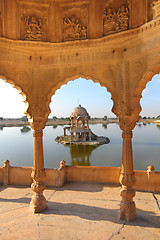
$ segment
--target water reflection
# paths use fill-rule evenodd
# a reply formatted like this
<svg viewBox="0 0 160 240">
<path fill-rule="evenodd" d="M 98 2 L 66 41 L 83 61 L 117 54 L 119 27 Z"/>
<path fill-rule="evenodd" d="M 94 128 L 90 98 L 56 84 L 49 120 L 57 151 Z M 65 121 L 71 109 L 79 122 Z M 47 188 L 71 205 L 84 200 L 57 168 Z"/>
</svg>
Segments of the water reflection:
<svg viewBox="0 0 160 240">
<path fill-rule="evenodd" d="M 63 127 L 59 126 L 55 129 L 51 126 L 47 126 L 44 130 L 44 150 L 45 168 L 59 168 L 59 162 L 64 159 L 68 165 L 72 164 L 73 165 L 100 166 L 119 167 L 121 166 L 122 147 L 122 142 L 121 131 L 118 124 L 107 124 L 107 130 L 102 127 L 102 124 L 97 124 L 95 125 L 91 125 L 91 130 L 97 134 L 97 135 L 104 136 L 106 135 L 110 140 L 110 144 L 105 144 L 98 147 L 94 146 L 79 146 L 69 145 L 65 147 L 65 145 L 59 144 L 54 140 L 58 135 L 62 135 L 63 131 Z M 160 171 L 160 125 L 154 124 L 145 125 L 145 127 L 142 122 L 140 127 L 136 126 L 134 130 L 133 144 L 134 166 L 134 170 L 147 170 L 148 165 L 153 165 L 156 171 Z M 4 159 L 10 159 L 12 166 L 33 166 L 33 151 L 34 145 L 33 140 L 32 131 L 27 132 L 29 133 L 22 134 L 19 127 L 4 127 L 2 132 L 0 130 L 0 166 L 3 166 Z M 76 154 L 80 155 L 79 156 L 78 161 L 76 158 Z M 86 147 L 86 151 L 82 149 Z M 79 150 L 74 149 L 77 147 Z"/>
<path fill-rule="evenodd" d="M 157 128 L 160 129 L 160 125 L 158 124 L 157 123 Z"/>
<path fill-rule="evenodd" d="M 76 145 L 72 144 L 70 145 L 66 145 L 70 147 L 71 164 L 73 166 L 91 166 L 90 159 L 93 149 L 94 150 L 100 146 L 86 145 Z"/>
<path fill-rule="evenodd" d="M 26 126 L 22 126 L 24 127 L 19 130 L 23 133 L 27 133 L 32 130 L 31 129 L 31 128 Z"/>
<path fill-rule="evenodd" d="M 107 124 L 102 124 L 102 127 L 105 129 L 107 129 Z"/>
</svg>

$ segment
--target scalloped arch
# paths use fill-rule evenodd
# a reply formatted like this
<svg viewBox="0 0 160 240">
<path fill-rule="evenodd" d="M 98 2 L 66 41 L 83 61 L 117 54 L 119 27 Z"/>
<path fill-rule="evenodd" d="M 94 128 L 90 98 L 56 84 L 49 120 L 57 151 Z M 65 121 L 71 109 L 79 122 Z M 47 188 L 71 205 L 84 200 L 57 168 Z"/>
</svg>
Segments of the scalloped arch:
<svg viewBox="0 0 160 240">
<path fill-rule="evenodd" d="M 142 97 L 142 93 L 144 89 L 145 89 L 148 82 L 152 80 L 153 76 L 160 73 L 160 64 L 157 64 L 153 69 L 145 73 L 144 77 L 140 80 L 138 85 L 136 89 L 135 90 L 134 96 L 133 99 L 133 107 L 134 111 L 133 113 L 137 115 L 139 115 L 142 109 L 140 103 L 140 101 Z"/>
<path fill-rule="evenodd" d="M 101 87 L 105 87 L 107 90 L 111 95 L 111 99 L 113 102 L 112 112 L 116 115 L 115 111 L 114 113 L 115 105 L 115 100 L 114 96 L 113 91 L 108 85 L 102 82 L 96 78 L 89 75 L 81 74 L 77 74 L 75 75 L 74 75 L 70 77 L 64 78 L 63 80 L 59 81 L 59 83 L 55 86 L 54 86 L 50 92 L 47 97 L 46 108 L 47 108 L 47 112 L 45 117 L 49 117 L 48 116 L 51 112 L 49 104 L 51 103 L 51 97 L 55 94 L 56 90 L 61 89 L 59 88 L 63 85 L 66 85 L 69 81 L 73 81 L 81 77 L 82 78 L 86 79 L 87 80 L 91 80 L 95 83 L 99 83 Z"/>
<path fill-rule="evenodd" d="M 29 102 L 28 102 L 26 93 L 25 93 L 21 87 L 16 84 L 15 83 L 14 81 L 10 79 L 5 76 L 0 74 L 0 79 L 1 79 L 5 82 L 9 83 L 12 87 L 18 90 L 18 93 L 22 95 L 24 104 L 25 104 L 24 113 L 29 119 L 30 117 L 30 116 L 27 111 L 29 106 Z"/>
</svg>

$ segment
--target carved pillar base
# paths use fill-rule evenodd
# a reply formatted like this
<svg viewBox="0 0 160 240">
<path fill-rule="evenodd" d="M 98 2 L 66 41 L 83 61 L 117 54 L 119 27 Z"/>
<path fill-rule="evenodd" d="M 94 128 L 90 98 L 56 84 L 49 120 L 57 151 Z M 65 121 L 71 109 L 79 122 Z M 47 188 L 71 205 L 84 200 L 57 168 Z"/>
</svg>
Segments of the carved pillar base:
<svg viewBox="0 0 160 240">
<path fill-rule="evenodd" d="M 45 197 L 44 198 L 43 194 L 39 195 L 41 194 L 36 194 L 32 196 L 32 199 L 30 203 L 30 207 L 32 212 L 35 213 L 39 213 L 44 211 L 47 207 L 47 205 Z"/>
<path fill-rule="evenodd" d="M 47 208 L 47 203 L 45 197 L 43 195 L 43 191 L 44 191 L 46 187 L 44 182 L 36 182 L 35 180 L 33 184 L 32 182 L 31 188 L 35 193 L 32 197 L 30 204 L 30 207 L 33 213 L 39 213 L 43 211 Z"/>
<path fill-rule="evenodd" d="M 135 204 L 133 200 L 133 198 L 135 195 L 135 190 L 131 188 L 127 188 L 123 186 L 120 191 L 120 195 L 122 196 L 122 200 L 120 204 L 120 219 L 130 221 L 135 219 L 136 217 L 136 208 Z"/>
</svg>

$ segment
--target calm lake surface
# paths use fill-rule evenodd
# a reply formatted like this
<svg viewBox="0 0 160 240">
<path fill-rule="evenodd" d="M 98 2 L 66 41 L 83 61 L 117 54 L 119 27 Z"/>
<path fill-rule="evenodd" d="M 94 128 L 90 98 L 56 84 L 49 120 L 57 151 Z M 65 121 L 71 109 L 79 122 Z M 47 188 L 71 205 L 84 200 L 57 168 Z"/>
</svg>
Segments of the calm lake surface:
<svg viewBox="0 0 160 240">
<path fill-rule="evenodd" d="M 92 131 L 99 136 L 106 136 L 110 138 L 110 143 L 96 147 L 92 146 L 79 146 L 69 145 L 65 146 L 56 142 L 55 139 L 58 136 L 63 135 L 63 126 L 59 126 L 55 127 L 49 126 L 45 128 L 44 133 L 44 150 L 45 168 L 59 168 L 59 164 L 61 160 L 65 160 L 68 165 L 108 166 L 117 167 L 121 167 L 122 145 L 121 131 L 118 124 L 109 124 L 107 125 L 97 124 L 94 125 L 89 125 Z M 5 127 L 0 130 L 0 167 L 2 167 L 5 159 L 11 160 L 10 161 L 11 166 L 33 166 L 33 143 L 32 130 L 23 134 L 20 127 Z M 156 171 L 160 171 L 160 125 L 159 127 L 155 124 L 148 124 L 144 125 L 142 124 L 136 126 L 133 132 L 133 146 L 134 168 L 136 170 L 147 170 L 148 165 L 153 165 Z"/>
</svg>

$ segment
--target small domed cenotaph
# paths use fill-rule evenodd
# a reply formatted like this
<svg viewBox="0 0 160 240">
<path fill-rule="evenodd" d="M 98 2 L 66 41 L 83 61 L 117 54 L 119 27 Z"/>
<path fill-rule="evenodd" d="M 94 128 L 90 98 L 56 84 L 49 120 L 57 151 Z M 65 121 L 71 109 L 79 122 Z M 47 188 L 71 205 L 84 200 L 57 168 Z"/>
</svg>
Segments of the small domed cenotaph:
<svg viewBox="0 0 160 240">
<path fill-rule="evenodd" d="M 80 105 L 74 109 L 70 117 L 71 122 L 71 126 L 69 127 L 64 127 L 64 136 L 57 137 L 56 140 L 56 141 L 61 143 L 64 144 L 75 144 L 82 145 L 80 144 L 87 145 L 97 145 L 106 144 L 110 142 L 109 138 L 105 137 L 99 137 L 94 134 L 89 127 L 89 121 L 90 117 L 86 109 Z M 70 135 L 68 137 L 66 134 L 66 130 L 68 130 L 70 131 Z"/>
</svg>

